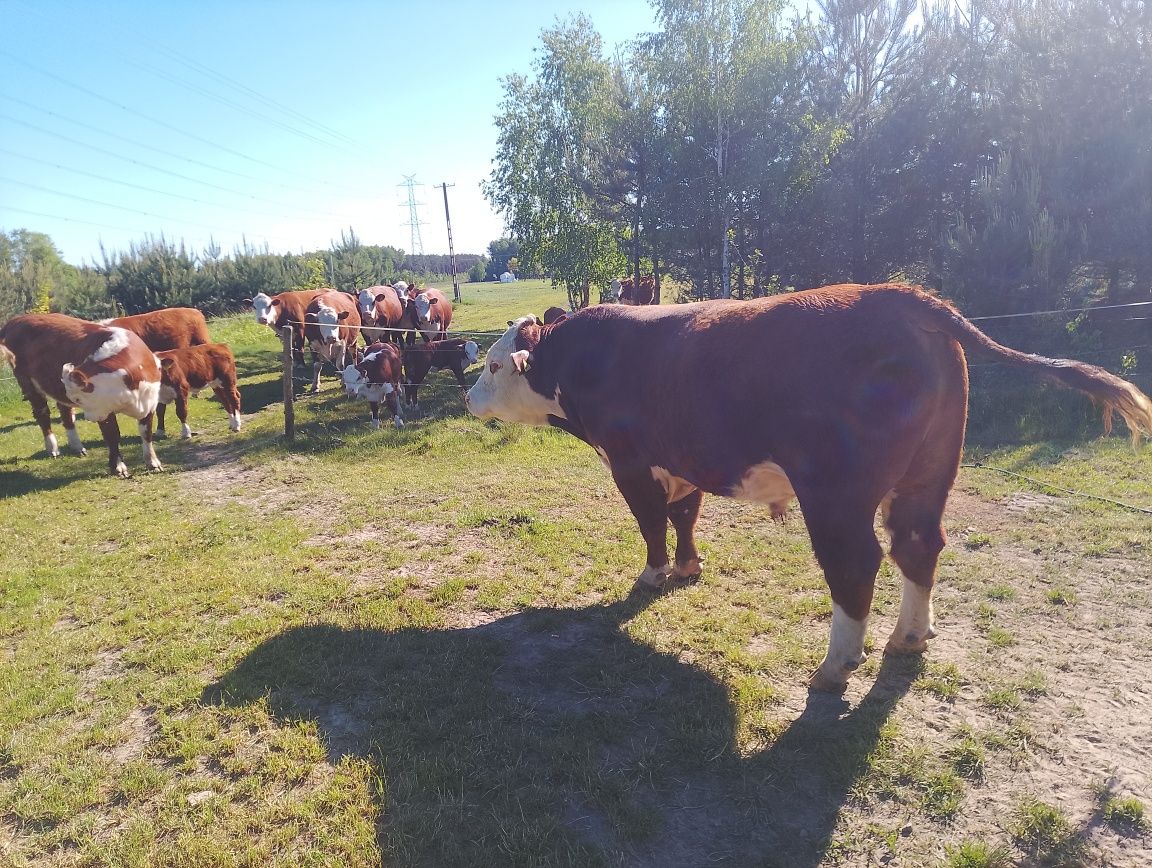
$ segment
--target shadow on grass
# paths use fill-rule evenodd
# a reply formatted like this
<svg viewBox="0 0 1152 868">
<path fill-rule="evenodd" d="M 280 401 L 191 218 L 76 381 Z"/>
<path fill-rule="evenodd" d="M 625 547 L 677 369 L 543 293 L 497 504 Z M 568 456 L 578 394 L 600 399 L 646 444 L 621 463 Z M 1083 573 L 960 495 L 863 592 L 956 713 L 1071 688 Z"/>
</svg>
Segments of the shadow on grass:
<svg viewBox="0 0 1152 868">
<path fill-rule="evenodd" d="M 44 457 L 44 461 L 67 462 L 72 465 L 62 472 L 55 471 L 50 475 L 38 475 L 22 470 L 0 470 L 0 497 L 16 497 L 36 492 L 51 491 L 66 487 L 76 482 L 88 480 L 101 475 L 107 476 L 107 462 L 98 465 L 98 470 L 94 470 L 94 466 L 88 462 L 78 463 L 73 456 L 62 456 L 56 460 Z"/>
<path fill-rule="evenodd" d="M 202 696 L 205 703 L 238 706 L 265 699 L 281 722 L 314 720 L 326 739 L 330 760 L 350 755 L 366 758 L 379 773 L 379 842 L 387 864 L 440 866 L 489 864 L 691 866 L 710 864 L 816 866 L 824 859 L 842 805 L 866 768 L 887 717 L 916 677 L 918 661 L 886 660 L 868 695 L 850 712 L 839 698 L 812 694 L 802 714 L 764 751 L 741 757 L 735 739 L 737 721 L 725 686 L 706 671 L 632 640 L 621 627 L 650 602 L 649 594 L 637 593 L 620 602 L 577 609 L 527 610 L 474 628 L 375 630 L 322 625 L 293 628 L 256 647 Z"/>
</svg>

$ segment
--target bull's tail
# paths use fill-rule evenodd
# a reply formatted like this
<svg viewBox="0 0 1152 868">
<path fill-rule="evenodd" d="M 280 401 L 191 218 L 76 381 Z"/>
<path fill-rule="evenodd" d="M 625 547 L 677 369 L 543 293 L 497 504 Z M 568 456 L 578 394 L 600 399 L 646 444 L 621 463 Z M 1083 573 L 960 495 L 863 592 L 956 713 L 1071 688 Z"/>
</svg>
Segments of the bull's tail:
<svg viewBox="0 0 1152 868">
<path fill-rule="evenodd" d="M 1141 435 L 1152 437 L 1152 400 L 1132 384 L 1101 368 L 1073 360 L 1049 358 L 1020 352 L 997 343 L 943 301 L 924 295 L 929 302 L 929 316 L 936 329 L 954 338 L 965 350 L 991 356 L 1002 362 L 1024 368 L 1066 387 L 1086 393 L 1102 408 L 1105 433 L 1111 433 L 1113 412 L 1118 412 L 1127 424 L 1134 443 L 1139 441 Z"/>
</svg>

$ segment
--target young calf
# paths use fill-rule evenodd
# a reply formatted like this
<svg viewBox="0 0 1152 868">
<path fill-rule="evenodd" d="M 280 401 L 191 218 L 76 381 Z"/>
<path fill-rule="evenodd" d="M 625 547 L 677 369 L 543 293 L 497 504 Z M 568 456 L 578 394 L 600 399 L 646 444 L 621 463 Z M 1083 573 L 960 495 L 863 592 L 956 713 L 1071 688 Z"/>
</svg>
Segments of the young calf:
<svg viewBox="0 0 1152 868">
<path fill-rule="evenodd" d="M 326 360 L 342 371 L 354 352 L 361 322 L 355 298 L 348 293 L 332 290 L 318 295 L 308 304 L 304 319 L 304 336 L 309 343 L 313 358 L 313 380 L 311 393 L 318 393 L 322 364 Z"/>
<path fill-rule="evenodd" d="M 399 428 L 404 426 L 400 405 L 399 394 L 402 366 L 399 350 L 391 343 L 377 342 L 367 348 L 360 362 L 346 367 L 341 375 L 348 396 L 369 400 L 373 430 L 380 428 L 379 406 L 385 401 L 394 414 L 394 425 Z"/>
<path fill-rule="evenodd" d="M 119 452 L 120 433 L 115 413 L 127 414 L 138 420 L 145 462 L 150 471 L 162 469 L 152 444 L 152 422 L 160 391 L 160 371 L 158 360 L 139 337 L 124 328 L 99 325 L 59 314 L 23 314 L 10 319 L 0 330 L 0 354 L 10 363 L 26 400 L 32 405 L 34 417 L 43 431 L 45 448 L 53 458 L 60 454 L 52 429 L 47 399 L 56 401 L 71 449 L 81 455 L 86 453 L 74 426 L 73 408 L 80 407 L 87 418 L 97 421 L 109 451 L 109 470 L 112 475 L 130 476 Z"/>
<path fill-rule="evenodd" d="M 331 290 L 300 290 L 280 293 L 272 297 L 262 292 L 250 299 L 246 300 L 246 304 L 251 306 L 257 322 L 268 326 L 279 335 L 285 325 L 291 325 L 293 332 L 293 357 L 296 365 L 303 366 L 304 326 L 305 313 L 310 302 L 323 292 Z"/>
<path fill-rule="evenodd" d="M 475 341 L 460 339 L 450 339 L 421 344 L 417 343 L 405 348 L 403 354 L 404 370 L 406 378 L 405 393 L 405 404 L 414 411 L 418 409 L 418 390 L 429 372 L 445 368 L 451 370 L 461 388 L 466 386 L 463 370 L 478 360 L 478 346 Z"/>
<path fill-rule="evenodd" d="M 161 367 L 161 385 L 157 415 L 156 437 L 164 437 L 166 404 L 175 401 L 177 416 L 182 424 L 181 439 L 189 439 L 192 433 L 187 421 L 187 407 L 189 392 L 196 396 L 203 388 L 211 388 L 229 416 L 229 429 L 234 432 L 239 431 L 241 426 L 241 408 L 234 357 L 226 344 L 208 344 L 156 353 Z"/>
</svg>

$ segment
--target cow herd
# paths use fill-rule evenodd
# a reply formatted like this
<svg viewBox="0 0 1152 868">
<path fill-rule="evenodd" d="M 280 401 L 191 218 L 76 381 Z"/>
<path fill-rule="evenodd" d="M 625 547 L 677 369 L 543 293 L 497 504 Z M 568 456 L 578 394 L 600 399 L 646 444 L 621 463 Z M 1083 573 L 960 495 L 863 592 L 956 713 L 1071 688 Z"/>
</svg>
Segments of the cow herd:
<svg viewBox="0 0 1152 868">
<path fill-rule="evenodd" d="M 370 286 L 353 293 L 329 289 L 284 292 L 272 297 L 262 293 L 248 301 L 258 321 L 278 331 L 291 326 L 296 364 L 302 364 L 305 345 L 312 355 L 312 393 L 319 392 L 321 372 L 326 364 L 338 370 L 347 395 L 368 400 L 373 428 L 379 428 L 381 403 L 390 408 L 395 426 L 402 427 L 405 409 L 418 410 L 418 389 L 430 371 L 444 367 L 452 371 L 460 387 L 465 385 L 463 370 L 478 359 L 478 344 L 462 339 L 449 340 L 447 334 L 453 315 L 452 303 L 437 289 L 420 289 L 401 281 L 393 285 Z"/>
</svg>

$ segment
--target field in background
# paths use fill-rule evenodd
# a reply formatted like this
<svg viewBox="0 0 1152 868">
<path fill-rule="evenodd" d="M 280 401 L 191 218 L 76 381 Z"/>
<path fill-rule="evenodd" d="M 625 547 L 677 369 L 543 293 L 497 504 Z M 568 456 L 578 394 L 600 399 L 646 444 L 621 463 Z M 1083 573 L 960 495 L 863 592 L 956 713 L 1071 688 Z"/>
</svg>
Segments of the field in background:
<svg viewBox="0 0 1152 868">
<path fill-rule="evenodd" d="M 0 384 L 0 516 L 6 531 L 0 578 L 0 863 L 47 865 L 844 865 L 1148 864 L 1150 843 L 1140 807 L 1152 799 L 1152 518 L 1101 503 L 1057 495 L 982 471 L 964 471 L 947 517 L 951 543 L 941 565 L 937 639 L 924 659 L 888 660 L 878 652 L 896 617 L 897 578 L 886 563 L 878 585 L 869 660 L 844 699 L 807 696 L 803 684 L 827 642 L 829 602 L 798 514 L 779 527 L 755 507 L 706 498 L 700 531 L 707 568 L 700 583 L 655 598 L 630 593 L 644 554 L 633 520 L 592 450 L 560 432 L 481 423 L 466 416 L 449 374 L 433 375 L 422 415 L 402 430 L 369 431 L 366 407 L 343 399 L 330 375 L 320 396 L 299 398 L 296 447 L 281 447 L 277 340 L 247 316 L 211 324 L 237 355 L 247 424 L 233 436 L 216 402 L 192 402 L 193 440 L 158 445 L 166 473 L 142 474 L 137 439 L 126 435 L 130 481 L 109 479 L 96 425 L 80 423 L 89 456 L 47 460 L 27 407 Z M 1152 451 L 1114 440 L 1035 445 L 974 456 L 1048 482 L 1152 508 Z M 506 320 L 563 302 L 563 293 L 540 283 L 464 285 L 459 328 L 502 331 Z"/>
</svg>

